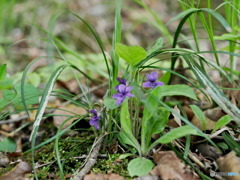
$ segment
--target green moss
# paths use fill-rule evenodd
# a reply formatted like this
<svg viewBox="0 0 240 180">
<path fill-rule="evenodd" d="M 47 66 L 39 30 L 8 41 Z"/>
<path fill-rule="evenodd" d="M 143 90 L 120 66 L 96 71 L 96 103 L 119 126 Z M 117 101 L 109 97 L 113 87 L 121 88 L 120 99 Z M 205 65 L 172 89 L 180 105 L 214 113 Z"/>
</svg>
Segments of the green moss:
<svg viewBox="0 0 240 180">
<path fill-rule="evenodd" d="M 127 170 L 128 160 L 126 159 L 120 160 L 119 158 L 120 154 L 111 154 L 113 155 L 109 155 L 109 157 L 105 159 L 98 159 L 96 164 L 95 165 L 92 170 L 92 172 L 97 173 L 109 174 L 110 173 L 115 173 L 125 177 L 129 177 L 128 171 Z"/>
<path fill-rule="evenodd" d="M 63 166 L 64 174 L 67 175 L 71 174 L 70 175 L 74 173 L 76 169 L 80 167 L 82 163 L 83 162 L 79 160 L 72 157 L 79 157 L 83 155 L 88 154 L 94 141 L 95 137 L 94 135 L 89 133 L 90 132 L 83 132 L 78 136 L 74 137 L 66 136 L 66 135 L 59 139 L 58 147 L 59 151 L 60 157 L 63 161 L 61 161 Z M 37 169 L 37 172 L 39 179 L 47 179 L 52 176 L 55 178 L 59 177 L 59 168 L 56 160 L 56 156 L 54 151 L 54 147 L 55 143 L 54 141 L 50 143 L 49 143 L 35 151 L 34 161 L 40 165 L 45 164 L 47 164 L 47 165 Z M 27 154 L 23 157 L 23 158 L 29 162 L 31 162 L 31 152 Z M 46 163 L 50 163 L 51 161 L 51 165 Z"/>
<path fill-rule="evenodd" d="M 73 137 L 67 136 L 63 136 L 59 141 L 58 147 L 62 165 L 64 173 L 66 179 L 70 178 L 73 173 L 82 165 L 85 159 L 78 159 L 73 157 L 80 157 L 83 155 L 88 155 L 89 152 L 95 139 L 95 136 L 89 132 L 82 132 L 79 136 Z M 46 164 L 42 167 L 37 169 L 36 171 L 39 179 L 55 179 L 60 177 L 59 167 L 58 166 L 54 149 L 55 142 L 52 142 L 40 148 L 35 151 L 34 161 L 39 165 Z M 106 174 L 111 173 L 115 173 L 125 177 L 129 177 L 127 170 L 128 159 L 120 160 L 119 158 L 120 154 L 111 154 L 106 158 L 98 158 L 97 162 L 91 171 L 95 173 L 100 173 Z M 32 159 L 31 152 L 29 152 L 22 157 L 22 160 L 31 163 Z M 6 168 L 0 168 L 0 174 L 3 174 L 9 171 L 15 166 L 11 165 Z"/>
<path fill-rule="evenodd" d="M 0 167 L 0 176 L 10 171 L 16 164 L 12 165 L 14 164 L 9 164 L 4 167 Z"/>
</svg>

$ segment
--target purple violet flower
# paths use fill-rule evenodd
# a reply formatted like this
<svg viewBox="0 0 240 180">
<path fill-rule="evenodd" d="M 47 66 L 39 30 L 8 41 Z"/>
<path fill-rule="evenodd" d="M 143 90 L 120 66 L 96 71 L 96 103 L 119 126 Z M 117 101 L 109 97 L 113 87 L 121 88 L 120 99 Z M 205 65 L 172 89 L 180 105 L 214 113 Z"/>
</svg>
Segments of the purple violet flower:
<svg viewBox="0 0 240 180">
<path fill-rule="evenodd" d="M 146 74 L 148 81 L 143 83 L 143 87 L 150 88 L 154 89 L 155 87 L 164 85 L 164 83 L 160 81 L 156 81 L 158 77 L 158 76 L 157 72 L 153 72 L 149 74 Z"/>
<path fill-rule="evenodd" d="M 121 85 L 122 84 L 126 86 L 127 82 L 127 80 L 125 79 L 116 78 L 117 80 L 120 84 L 115 87 L 115 88 L 118 92 L 119 90 L 118 91 L 119 85 Z"/>
<path fill-rule="evenodd" d="M 100 129 L 99 125 L 100 117 L 98 114 L 98 112 L 94 109 L 90 110 L 89 112 L 93 114 L 92 118 L 90 120 L 90 125 L 95 127 L 96 130 L 99 130 Z"/>
<path fill-rule="evenodd" d="M 119 84 L 121 85 L 118 85 L 118 93 L 114 94 L 112 97 L 117 100 L 117 102 L 116 100 L 117 105 L 121 105 L 125 98 L 128 97 L 134 97 L 134 95 L 129 92 L 134 88 L 130 86 L 128 87 L 123 84 Z"/>
</svg>

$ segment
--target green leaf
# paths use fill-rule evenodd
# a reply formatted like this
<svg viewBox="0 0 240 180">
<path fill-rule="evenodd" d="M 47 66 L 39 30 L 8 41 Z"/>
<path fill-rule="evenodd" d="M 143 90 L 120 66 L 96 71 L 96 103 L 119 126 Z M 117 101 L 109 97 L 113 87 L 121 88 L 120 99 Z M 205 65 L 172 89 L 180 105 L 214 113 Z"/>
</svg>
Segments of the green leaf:
<svg viewBox="0 0 240 180">
<path fill-rule="evenodd" d="M 127 46 L 120 43 L 116 43 L 116 51 L 117 55 L 126 61 L 132 66 L 133 66 L 137 63 L 145 58 L 147 53 L 146 52 L 142 47 L 138 46 Z"/>
<path fill-rule="evenodd" d="M 118 137 L 121 143 L 129 145 L 133 147 L 138 151 L 139 155 L 141 154 L 140 146 L 138 142 L 132 134 L 127 134 L 127 133 L 123 131 L 121 132 L 120 132 Z"/>
<path fill-rule="evenodd" d="M 229 33 L 225 33 L 225 34 L 220 35 L 222 36 L 214 36 L 214 39 L 217 40 L 233 40 L 233 41 L 237 39 L 240 39 L 240 36 L 238 35 L 233 34 Z"/>
<path fill-rule="evenodd" d="M 191 98 L 195 100 L 198 100 L 195 94 L 193 89 L 190 87 L 186 85 L 165 85 L 163 86 L 159 86 L 155 88 L 152 92 L 152 94 L 160 98 L 166 96 L 185 96 Z"/>
<path fill-rule="evenodd" d="M 190 105 L 191 108 L 196 116 L 202 123 L 204 130 L 206 130 L 206 118 L 203 112 L 198 106 L 194 105 Z"/>
<path fill-rule="evenodd" d="M 223 70 L 229 72 L 230 72 L 235 75 L 238 76 L 240 76 L 240 71 L 234 70 L 230 68 L 224 67 L 222 67 Z"/>
<path fill-rule="evenodd" d="M 7 99 L 1 98 L 0 101 L 0 111 L 6 107 L 9 103 L 9 101 L 5 100 Z"/>
<path fill-rule="evenodd" d="M 135 154 L 131 153 L 124 153 L 126 154 L 121 154 L 118 159 L 121 159 L 119 160 L 124 159 L 125 159 L 130 156 L 133 156 Z"/>
<path fill-rule="evenodd" d="M 218 129 L 228 124 L 232 119 L 229 115 L 224 115 L 226 116 L 221 117 L 217 122 L 212 132 L 213 133 Z"/>
<path fill-rule="evenodd" d="M 119 135 L 120 140 L 121 138 L 121 142 L 132 146 L 140 153 L 140 146 L 138 142 L 134 136 L 132 132 L 132 126 L 130 118 L 130 116 L 128 108 L 128 101 L 124 101 L 121 108 L 120 115 L 120 123 L 122 128 L 122 132 Z"/>
<path fill-rule="evenodd" d="M 13 80 L 9 78 L 4 78 L 6 79 L 0 80 L 0 90 L 9 89 L 13 86 Z"/>
<path fill-rule="evenodd" d="M 21 95 L 21 85 L 19 84 L 17 84 L 14 89 L 15 90 L 4 90 L 3 93 L 3 98 L 8 101 L 13 103 L 15 106 L 19 106 L 23 105 Z M 25 84 L 25 100 L 27 105 L 36 104 L 38 103 L 38 101 L 40 93 L 37 88 L 29 84 Z"/>
<path fill-rule="evenodd" d="M 152 90 L 153 91 L 149 94 L 144 107 L 142 122 L 141 139 L 141 144 L 142 142 L 141 149 L 143 153 L 147 153 L 149 138 L 149 134 L 148 130 L 149 124 L 150 119 L 151 119 L 157 110 L 159 105 L 158 100 L 160 100 L 161 97 L 166 96 L 180 95 L 192 98 L 196 100 L 197 100 L 197 98 L 192 88 L 186 85 L 165 85 L 163 86 L 159 86 Z M 167 117 L 167 114 L 164 115 Z"/>
<path fill-rule="evenodd" d="M 165 134 L 156 141 L 159 143 L 165 144 L 169 143 L 174 140 L 188 135 L 199 135 L 199 134 L 195 128 L 194 130 L 191 126 L 187 125 L 185 126 L 183 126 L 176 128 Z"/>
<path fill-rule="evenodd" d="M 128 105 L 128 101 L 127 100 L 123 102 L 122 105 L 120 113 L 120 121 L 123 132 L 124 131 L 129 134 L 132 134 L 132 126 L 130 118 L 130 114 L 128 109 L 129 109 Z"/>
<path fill-rule="evenodd" d="M 154 167 L 154 163 L 151 160 L 141 157 L 134 159 L 129 162 L 128 166 L 127 170 L 128 169 L 129 174 L 131 177 L 136 176 L 140 177 L 141 176 L 147 175 L 152 169 Z"/>
<path fill-rule="evenodd" d="M 231 149 L 232 150 L 236 152 L 238 157 L 239 155 L 240 157 L 240 147 L 239 143 L 234 140 L 232 136 L 225 132 L 224 133 L 223 131 L 222 136 L 224 140 Z"/>
<path fill-rule="evenodd" d="M 168 84 L 171 76 L 171 72 L 167 72 L 163 74 L 159 80 L 160 81 L 164 83 L 164 84 Z"/>
<path fill-rule="evenodd" d="M 163 42 L 163 38 L 158 38 L 155 43 L 154 46 L 147 51 L 147 56 L 148 56 L 158 50 L 162 48 L 164 40 Z"/>
<path fill-rule="evenodd" d="M 149 124 L 148 129 L 150 131 L 150 135 L 157 134 L 157 133 L 161 133 L 164 129 L 168 121 L 168 120 L 170 113 L 167 109 L 163 107 L 159 107 L 157 111 L 154 115 L 150 120 L 148 123 Z"/>
<path fill-rule="evenodd" d="M 6 64 L 2 64 L 4 65 L 0 65 L 0 81 L 4 79 L 6 76 Z"/>
<path fill-rule="evenodd" d="M 31 84 L 35 87 L 38 87 L 41 81 L 41 79 L 39 75 L 40 74 L 34 73 L 32 73 L 28 75 L 29 80 Z"/>
<path fill-rule="evenodd" d="M 40 93 L 37 88 L 36 89 L 33 85 L 27 84 L 25 84 L 24 95 L 25 93 L 25 101 L 27 105 L 37 104 L 39 101 L 39 97 Z M 17 84 L 15 87 L 15 90 L 7 90 L 5 91 L 6 95 L 5 94 L 4 98 L 9 99 L 9 98 L 13 98 L 15 94 L 15 98 L 10 100 L 13 100 L 15 106 L 23 105 L 22 101 L 21 92 L 21 84 Z"/>
<path fill-rule="evenodd" d="M 33 85 L 27 84 L 25 84 L 24 88 L 25 100 L 27 105 L 35 104 L 39 103 L 39 97 L 40 93 L 37 88 L 36 89 Z M 16 97 L 18 101 L 15 103 L 21 103 L 22 105 L 21 89 L 21 84 L 17 84 L 15 88 L 17 92 L 17 97 Z"/>
<path fill-rule="evenodd" d="M 210 14 L 217 19 L 219 23 L 229 32 L 233 31 L 232 30 L 232 29 L 231 27 L 225 19 L 226 18 L 224 18 L 216 11 L 212 9 L 206 8 L 202 8 L 199 10 L 204 11 Z"/>
<path fill-rule="evenodd" d="M 223 142 L 219 142 L 221 143 L 217 143 L 218 146 L 225 150 L 228 150 L 229 148 L 227 144 Z"/>
<path fill-rule="evenodd" d="M 145 140 L 145 146 L 148 147 L 150 143 L 152 134 L 156 134 L 161 133 L 164 129 L 168 121 L 168 120 L 170 113 L 166 108 L 162 107 L 161 107 L 157 109 L 157 110 L 153 115 L 147 122 L 147 125 L 142 127 L 142 128 L 146 128 L 146 130 L 142 131 L 143 133 L 142 135 Z"/>
<path fill-rule="evenodd" d="M 105 99 L 104 97 L 104 106 L 108 108 L 109 109 L 115 109 L 119 106 L 116 104 L 116 100 L 110 97 L 106 97 Z"/>
<path fill-rule="evenodd" d="M 0 151 L 7 153 L 7 152 L 10 153 L 15 152 L 15 151 L 17 147 L 16 142 L 12 139 L 8 138 L 4 138 L 0 140 Z"/>
<path fill-rule="evenodd" d="M 8 101 L 13 101 L 15 98 L 17 94 L 16 95 L 16 91 L 12 90 L 4 90 L 3 93 L 3 98 Z"/>
</svg>

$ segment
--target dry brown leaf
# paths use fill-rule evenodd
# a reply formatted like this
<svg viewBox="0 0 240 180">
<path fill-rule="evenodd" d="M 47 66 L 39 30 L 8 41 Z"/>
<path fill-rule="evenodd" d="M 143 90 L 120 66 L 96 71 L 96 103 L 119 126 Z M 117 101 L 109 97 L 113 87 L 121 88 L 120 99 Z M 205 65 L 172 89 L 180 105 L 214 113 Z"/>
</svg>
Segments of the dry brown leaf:
<svg viewBox="0 0 240 180">
<path fill-rule="evenodd" d="M 117 174 L 112 173 L 105 175 L 100 173 L 98 174 L 96 174 L 92 173 L 87 175 L 84 177 L 84 180 L 125 180 L 124 177 L 121 176 Z"/>
<path fill-rule="evenodd" d="M 179 126 L 181 126 L 181 119 L 180 119 L 178 115 L 177 117 L 177 115 L 173 113 L 172 115 L 174 116 L 174 119 Z M 174 112 L 175 110 L 177 114 L 180 115 L 180 111 L 177 106 L 176 104 L 173 109 L 174 109 Z"/>
<path fill-rule="evenodd" d="M 220 107 L 216 107 L 216 108 L 206 110 L 205 112 L 204 110 L 204 114 L 207 115 L 205 116 L 214 121 L 218 121 L 219 119 L 225 115 L 227 114 L 223 113 L 222 109 Z"/>
<path fill-rule="evenodd" d="M 194 115 L 194 113 L 191 108 L 188 107 L 190 106 L 185 106 L 183 107 L 186 113 L 189 120 L 193 119 Z"/>
<path fill-rule="evenodd" d="M 26 174 L 31 173 L 32 169 L 32 168 L 29 163 L 25 162 L 21 161 L 23 162 L 21 162 L 12 169 L 12 170 L 5 174 L 0 177 L 0 180 L 22 180 L 24 179 Z"/>
<path fill-rule="evenodd" d="M 9 132 L 13 131 L 14 128 L 13 128 L 12 124 L 5 124 L 1 125 L 1 130 L 3 130 L 7 132 Z"/>
<path fill-rule="evenodd" d="M 217 107 L 215 108 L 206 110 L 205 112 L 204 110 L 204 114 L 206 118 L 206 130 L 213 130 L 217 121 L 222 117 L 225 115 L 221 109 L 222 108 Z M 204 129 L 202 122 L 194 115 L 191 121 L 192 125 L 193 124 L 201 130 L 205 130 Z M 188 113 L 192 114 L 189 112 L 188 112 Z"/>
<path fill-rule="evenodd" d="M 206 157 L 210 157 L 214 159 L 217 159 L 221 154 L 221 152 L 220 152 L 214 147 L 210 145 L 206 144 L 201 144 L 197 146 L 197 151 L 199 154 L 200 152 L 202 156 Z"/>
<path fill-rule="evenodd" d="M 17 152 L 21 153 L 22 151 L 22 138 L 20 137 L 16 137 L 15 140 L 17 147 L 15 151 L 16 152 Z"/>
<path fill-rule="evenodd" d="M 37 109 L 35 110 L 29 111 L 29 120 L 30 122 L 34 122 L 35 120 L 36 115 L 38 110 Z"/>
<path fill-rule="evenodd" d="M 70 79 L 65 81 L 59 80 L 57 81 L 57 85 L 61 87 L 63 87 L 67 89 L 71 92 L 77 94 L 81 93 L 80 92 L 80 89 L 77 81 L 75 80 L 77 79 Z"/>
<path fill-rule="evenodd" d="M 64 107 L 59 107 L 59 109 L 55 110 L 54 113 L 56 116 L 53 117 L 53 121 L 55 126 L 56 127 L 58 128 L 63 122 L 69 118 L 69 116 L 74 116 L 74 114 L 83 115 L 87 113 L 87 112 L 84 108 L 71 104 L 69 104 Z M 76 118 L 72 118 L 70 119 L 64 124 L 62 129 L 64 129 L 70 125 L 72 124 L 72 123 L 75 119 Z M 63 110 L 58 110 L 60 109 L 65 109 Z M 65 110 L 67 111 L 64 111 Z M 62 116 L 59 116 L 60 115 Z"/>
<path fill-rule="evenodd" d="M 152 175 L 156 175 L 160 176 L 162 180 L 171 180 L 175 179 L 182 180 L 197 180 L 200 178 L 193 172 L 186 168 L 185 164 L 181 162 L 181 161 L 176 155 L 173 151 L 162 151 L 154 154 L 154 162 L 158 165 L 149 173 Z"/>
<path fill-rule="evenodd" d="M 238 176 L 223 176 L 228 180 L 239 180 L 240 178 L 240 158 L 235 155 L 237 154 L 233 151 L 231 152 L 225 156 L 218 158 L 216 161 L 219 167 L 221 173 L 222 172 L 231 172 L 238 173 Z"/>
<path fill-rule="evenodd" d="M 191 123 L 197 127 L 201 130 L 205 130 L 204 129 L 202 122 L 195 116 L 194 116 L 191 122 Z M 215 126 L 216 122 L 206 117 L 206 130 L 213 130 Z"/>
</svg>

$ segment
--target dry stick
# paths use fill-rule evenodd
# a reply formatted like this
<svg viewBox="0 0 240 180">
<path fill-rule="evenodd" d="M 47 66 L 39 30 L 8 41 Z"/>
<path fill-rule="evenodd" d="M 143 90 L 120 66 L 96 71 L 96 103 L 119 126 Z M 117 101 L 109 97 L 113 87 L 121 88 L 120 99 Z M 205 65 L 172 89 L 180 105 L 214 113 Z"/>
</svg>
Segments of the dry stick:
<svg viewBox="0 0 240 180">
<path fill-rule="evenodd" d="M 189 149 L 188 156 L 188 157 L 193 161 L 199 166 L 203 169 L 206 170 L 206 169 L 203 163 L 193 155 L 193 154 Z M 176 141 L 174 141 L 174 144 L 179 147 L 179 148 L 184 150 L 184 147 L 181 145 Z"/>
<path fill-rule="evenodd" d="M 87 162 L 83 168 L 82 169 L 80 168 L 76 171 L 74 176 L 73 179 L 74 180 L 82 180 L 86 174 L 90 171 L 95 164 L 99 153 L 100 148 L 102 144 L 103 138 L 103 136 L 99 136 L 99 137 L 94 147 L 93 148 L 92 152 L 90 153 L 89 158 Z"/>
<path fill-rule="evenodd" d="M 3 124 L 11 123 L 20 121 L 28 118 L 28 115 L 26 115 L 13 119 L 9 119 L 4 121 L 0 121 L 0 125 Z"/>
<path fill-rule="evenodd" d="M 217 138 L 219 134 L 220 134 L 224 131 L 228 131 L 230 134 L 231 135 L 230 131 L 231 132 L 230 128 L 226 127 L 222 127 L 224 128 L 220 129 L 214 133 L 210 135 L 207 135 L 210 139 Z M 203 139 L 205 140 L 196 141 L 198 142 L 193 142 L 193 144 L 197 144 L 207 141 L 207 139 Z M 231 136 L 235 141 L 239 142 L 239 139 L 235 138 L 236 137 Z"/>
</svg>

